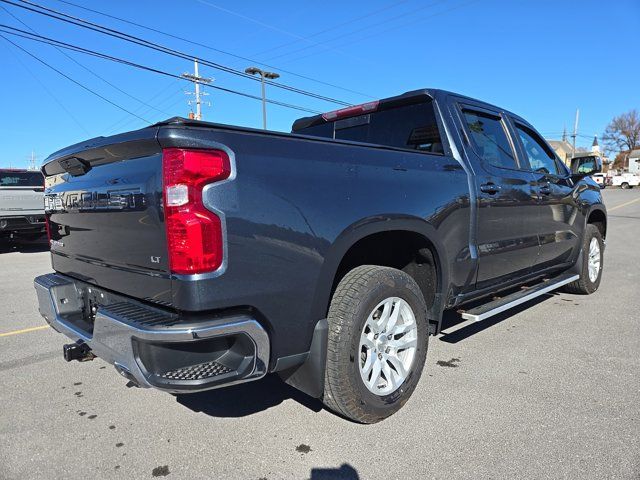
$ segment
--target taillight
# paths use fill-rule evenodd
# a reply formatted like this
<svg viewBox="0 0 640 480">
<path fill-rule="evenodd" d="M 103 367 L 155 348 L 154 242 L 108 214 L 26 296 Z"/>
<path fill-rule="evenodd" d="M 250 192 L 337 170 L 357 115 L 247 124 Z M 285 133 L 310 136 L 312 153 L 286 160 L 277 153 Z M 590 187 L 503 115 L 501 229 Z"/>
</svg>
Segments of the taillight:
<svg viewBox="0 0 640 480">
<path fill-rule="evenodd" d="M 374 101 L 358 105 L 352 106 L 322 114 L 322 118 L 326 121 L 331 121 L 343 118 L 354 116 L 371 112 L 376 111 L 379 105 L 379 101 Z"/>
<path fill-rule="evenodd" d="M 228 178 L 231 172 L 229 157 L 225 152 L 217 150 L 191 150 L 175 148 L 163 149 L 163 195 L 170 270 L 178 274 L 193 274 L 213 271 L 221 266 L 223 259 L 223 240 L 221 219 L 203 205 L 202 190 L 208 184 Z"/>
</svg>

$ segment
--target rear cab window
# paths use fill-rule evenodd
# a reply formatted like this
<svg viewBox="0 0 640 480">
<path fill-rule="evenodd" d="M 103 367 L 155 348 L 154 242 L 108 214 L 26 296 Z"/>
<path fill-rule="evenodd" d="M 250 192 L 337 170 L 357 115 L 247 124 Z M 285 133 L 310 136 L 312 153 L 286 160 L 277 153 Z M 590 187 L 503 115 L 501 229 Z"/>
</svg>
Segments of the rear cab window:
<svg viewBox="0 0 640 480">
<path fill-rule="evenodd" d="M 44 179 L 42 174 L 37 171 L 28 171 L 26 172 L 22 171 L 0 170 L 0 187 L 44 187 Z"/>
<path fill-rule="evenodd" d="M 397 106 L 381 106 L 375 111 L 345 118 L 339 118 L 341 111 L 333 112 L 339 116 L 334 120 L 317 123 L 317 119 L 312 125 L 299 128 L 294 124 L 293 132 L 299 134 L 388 146 L 434 154 L 444 154 L 444 148 L 432 100 L 425 100 Z"/>
</svg>

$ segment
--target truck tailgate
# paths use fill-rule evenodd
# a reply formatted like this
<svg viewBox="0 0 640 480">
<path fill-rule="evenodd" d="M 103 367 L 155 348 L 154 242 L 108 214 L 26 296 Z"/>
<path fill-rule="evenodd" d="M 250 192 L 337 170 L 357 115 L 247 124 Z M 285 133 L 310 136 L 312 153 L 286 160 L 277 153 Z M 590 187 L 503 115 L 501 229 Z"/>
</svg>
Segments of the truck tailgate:
<svg viewBox="0 0 640 480">
<path fill-rule="evenodd" d="M 49 224 L 53 267 L 57 271 L 114 291 L 166 305 L 171 304 L 171 283 L 168 266 L 166 237 L 162 206 L 162 151 L 155 138 L 157 129 L 149 128 L 120 136 L 92 140 L 86 145 L 77 145 L 59 153 L 43 167 L 46 177 L 45 203 Z"/>
<path fill-rule="evenodd" d="M 22 171 L 0 170 L 0 217 L 10 216 L 41 215 L 44 213 L 43 195 L 43 178 L 39 171 Z"/>
</svg>

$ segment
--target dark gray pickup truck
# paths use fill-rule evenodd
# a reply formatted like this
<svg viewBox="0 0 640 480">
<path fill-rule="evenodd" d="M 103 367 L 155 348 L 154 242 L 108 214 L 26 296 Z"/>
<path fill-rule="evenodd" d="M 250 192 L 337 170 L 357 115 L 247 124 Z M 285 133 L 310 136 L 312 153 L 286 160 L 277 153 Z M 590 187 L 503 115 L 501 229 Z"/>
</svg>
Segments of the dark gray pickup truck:
<svg viewBox="0 0 640 480">
<path fill-rule="evenodd" d="M 35 278 L 40 311 L 52 327 L 75 341 L 63 347 L 66 360 L 104 359 L 133 384 L 176 393 L 194 392 L 258 379 L 276 371 L 286 382 L 319 399 L 340 415 L 363 423 L 377 422 L 398 410 L 413 393 L 424 366 L 429 335 L 439 334 L 444 310 L 459 309 L 465 319 L 480 321 L 559 287 L 581 295 L 595 292 L 601 280 L 607 221 L 599 187 L 588 175 L 601 169 L 597 162 L 571 173 L 535 129 L 521 117 L 489 104 L 444 91 L 427 89 L 295 121 L 291 135 L 174 118 L 141 130 L 89 140 L 54 153 L 44 164 L 46 209 L 54 273 Z"/>
</svg>

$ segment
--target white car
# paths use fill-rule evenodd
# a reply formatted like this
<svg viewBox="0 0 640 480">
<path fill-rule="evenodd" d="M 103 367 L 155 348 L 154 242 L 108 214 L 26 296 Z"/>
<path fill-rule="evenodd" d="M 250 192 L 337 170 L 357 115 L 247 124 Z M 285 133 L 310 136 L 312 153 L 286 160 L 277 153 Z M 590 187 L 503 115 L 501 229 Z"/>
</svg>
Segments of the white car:
<svg viewBox="0 0 640 480">
<path fill-rule="evenodd" d="M 624 189 L 628 189 L 640 185 L 640 178 L 636 175 L 629 173 L 624 173 L 619 175 L 615 175 L 612 180 L 612 186 L 619 186 Z"/>
</svg>

